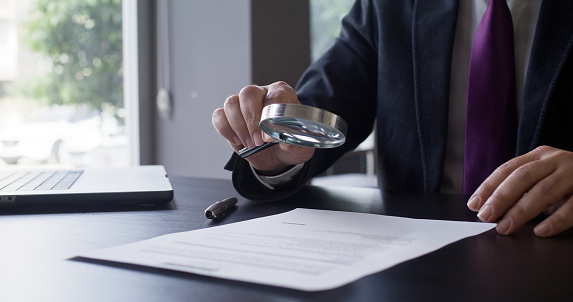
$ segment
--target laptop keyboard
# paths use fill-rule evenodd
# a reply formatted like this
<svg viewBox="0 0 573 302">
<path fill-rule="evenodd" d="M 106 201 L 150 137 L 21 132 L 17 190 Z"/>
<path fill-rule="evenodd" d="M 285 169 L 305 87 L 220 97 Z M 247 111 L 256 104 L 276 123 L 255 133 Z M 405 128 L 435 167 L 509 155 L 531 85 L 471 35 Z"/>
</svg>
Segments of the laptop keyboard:
<svg viewBox="0 0 573 302">
<path fill-rule="evenodd" d="M 0 191 L 6 190 L 17 191 L 50 190 L 68 190 L 82 174 L 84 170 L 50 170 L 44 171 L 40 170 L 34 171 L 6 171 L 0 172 Z"/>
</svg>

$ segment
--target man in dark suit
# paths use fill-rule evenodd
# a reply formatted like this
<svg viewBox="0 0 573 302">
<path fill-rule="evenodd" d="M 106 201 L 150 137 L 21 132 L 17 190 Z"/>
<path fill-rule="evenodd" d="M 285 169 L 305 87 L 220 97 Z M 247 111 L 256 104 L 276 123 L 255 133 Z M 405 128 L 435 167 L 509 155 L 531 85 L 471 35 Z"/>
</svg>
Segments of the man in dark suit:
<svg viewBox="0 0 573 302">
<path fill-rule="evenodd" d="M 262 135 L 258 124 L 263 106 L 274 103 L 302 103 L 326 109 L 340 115 L 349 125 L 347 143 L 339 148 L 323 150 L 281 144 L 251 156 L 246 161 L 234 154 L 226 168 L 233 170 L 233 182 L 239 194 L 254 200 L 275 200 L 291 195 L 314 176 L 322 172 L 345 153 L 352 150 L 369 135 L 376 119 L 379 186 L 386 190 L 461 193 L 460 184 L 460 138 L 457 129 L 463 128 L 464 114 L 458 109 L 466 104 L 456 96 L 467 92 L 467 76 L 459 76 L 467 70 L 468 36 L 475 31 L 475 15 L 483 14 L 488 1 L 410 1 L 358 0 L 344 21 L 340 36 L 333 47 L 303 75 L 295 91 L 286 84 L 280 82 L 265 86 L 248 86 L 226 100 L 224 107 L 213 112 L 213 125 L 237 152 L 242 147 L 253 147 L 271 139 Z M 502 234 L 510 234 L 544 211 L 550 216 L 534 228 L 537 236 L 552 236 L 573 226 L 573 152 L 573 58 L 570 53 L 573 43 L 573 3 L 566 1 L 514 1 L 510 7 L 516 29 L 516 69 L 522 76 L 516 87 L 520 107 L 515 157 L 495 170 L 470 197 L 467 207 L 477 212 L 480 219 L 487 222 L 499 221 L 497 231 Z"/>
</svg>

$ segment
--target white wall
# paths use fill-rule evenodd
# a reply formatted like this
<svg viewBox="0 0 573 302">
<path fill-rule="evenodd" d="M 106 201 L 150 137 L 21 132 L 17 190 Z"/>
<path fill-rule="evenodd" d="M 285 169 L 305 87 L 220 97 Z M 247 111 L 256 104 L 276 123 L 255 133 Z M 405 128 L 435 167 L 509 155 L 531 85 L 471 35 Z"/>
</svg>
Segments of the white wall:
<svg viewBox="0 0 573 302">
<path fill-rule="evenodd" d="M 230 154 L 231 150 L 226 142 L 218 134 L 211 125 L 211 114 L 217 108 L 222 106 L 227 96 L 238 91 L 242 87 L 250 83 L 251 76 L 250 35 L 250 0 L 169 0 L 170 69 L 171 95 L 173 103 L 173 110 L 170 119 L 158 119 L 156 131 L 156 156 L 158 162 L 165 165 L 169 174 L 176 175 L 227 178 L 231 175 L 223 167 Z"/>
<path fill-rule="evenodd" d="M 223 178 L 230 178 L 231 174 L 223 168 L 233 151 L 214 129 L 211 123 L 212 111 L 221 106 L 230 94 L 238 93 L 241 88 L 255 81 L 259 84 L 267 84 L 277 79 L 289 80 L 293 85 L 310 61 L 308 0 L 169 0 L 170 91 L 173 103 L 173 111 L 170 119 L 160 119 L 156 113 L 155 151 L 155 162 L 165 165 L 167 172 L 171 175 Z M 253 60 L 253 48 L 260 51 Z M 268 70 L 268 66 L 276 66 L 275 70 Z M 286 26 L 287 21 L 295 24 Z M 301 34 L 292 34 L 298 30 Z"/>
</svg>

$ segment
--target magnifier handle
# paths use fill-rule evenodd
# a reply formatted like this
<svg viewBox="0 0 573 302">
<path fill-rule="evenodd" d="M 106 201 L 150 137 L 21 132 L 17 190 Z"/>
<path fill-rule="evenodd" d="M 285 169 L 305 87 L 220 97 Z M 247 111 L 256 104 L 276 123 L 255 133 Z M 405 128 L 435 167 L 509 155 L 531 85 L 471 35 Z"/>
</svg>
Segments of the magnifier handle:
<svg viewBox="0 0 573 302">
<path fill-rule="evenodd" d="M 239 153 L 238 153 L 241 158 L 245 158 L 261 151 L 273 146 L 278 143 L 278 141 L 274 141 L 272 142 L 266 142 L 260 146 L 259 146 L 252 148 L 244 148 L 239 151 Z"/>
</svg>

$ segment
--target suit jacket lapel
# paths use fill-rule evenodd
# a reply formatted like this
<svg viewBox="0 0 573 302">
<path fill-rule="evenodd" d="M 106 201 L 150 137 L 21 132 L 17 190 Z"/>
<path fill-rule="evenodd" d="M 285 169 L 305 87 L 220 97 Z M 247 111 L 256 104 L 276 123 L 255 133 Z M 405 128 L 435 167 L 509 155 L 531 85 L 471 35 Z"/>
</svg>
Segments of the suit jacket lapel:
<svg viewBox="0 0 573 302">
<path fill-rule="evenodd" d="M 420 0 L 415 2 L 414 8 L 412 32 L 415 96 L 415 102 L 418 125 L 418 130 L 422 156 L 422 162 L 425 191 L 439 191 L 442 176 L 445 157 L 447 139 L 449 87 L 453 44 L 455 34 L 458 10 L 458 0 L 436 1 Z"/>
<path fill-rule="evenodd" d="M 538 21 L 527 73 L 518 132 L 517 155 L 526 153 L 539 145 L 543 123 L 546 115 L 547 105 L 552 95 L 553 89 L 563 67 L 566 58 L 570 55 L 573 42 L 573 24 L 572 20 L 573 10 L 573 1 L 543 1 Z"/>
</svg>

